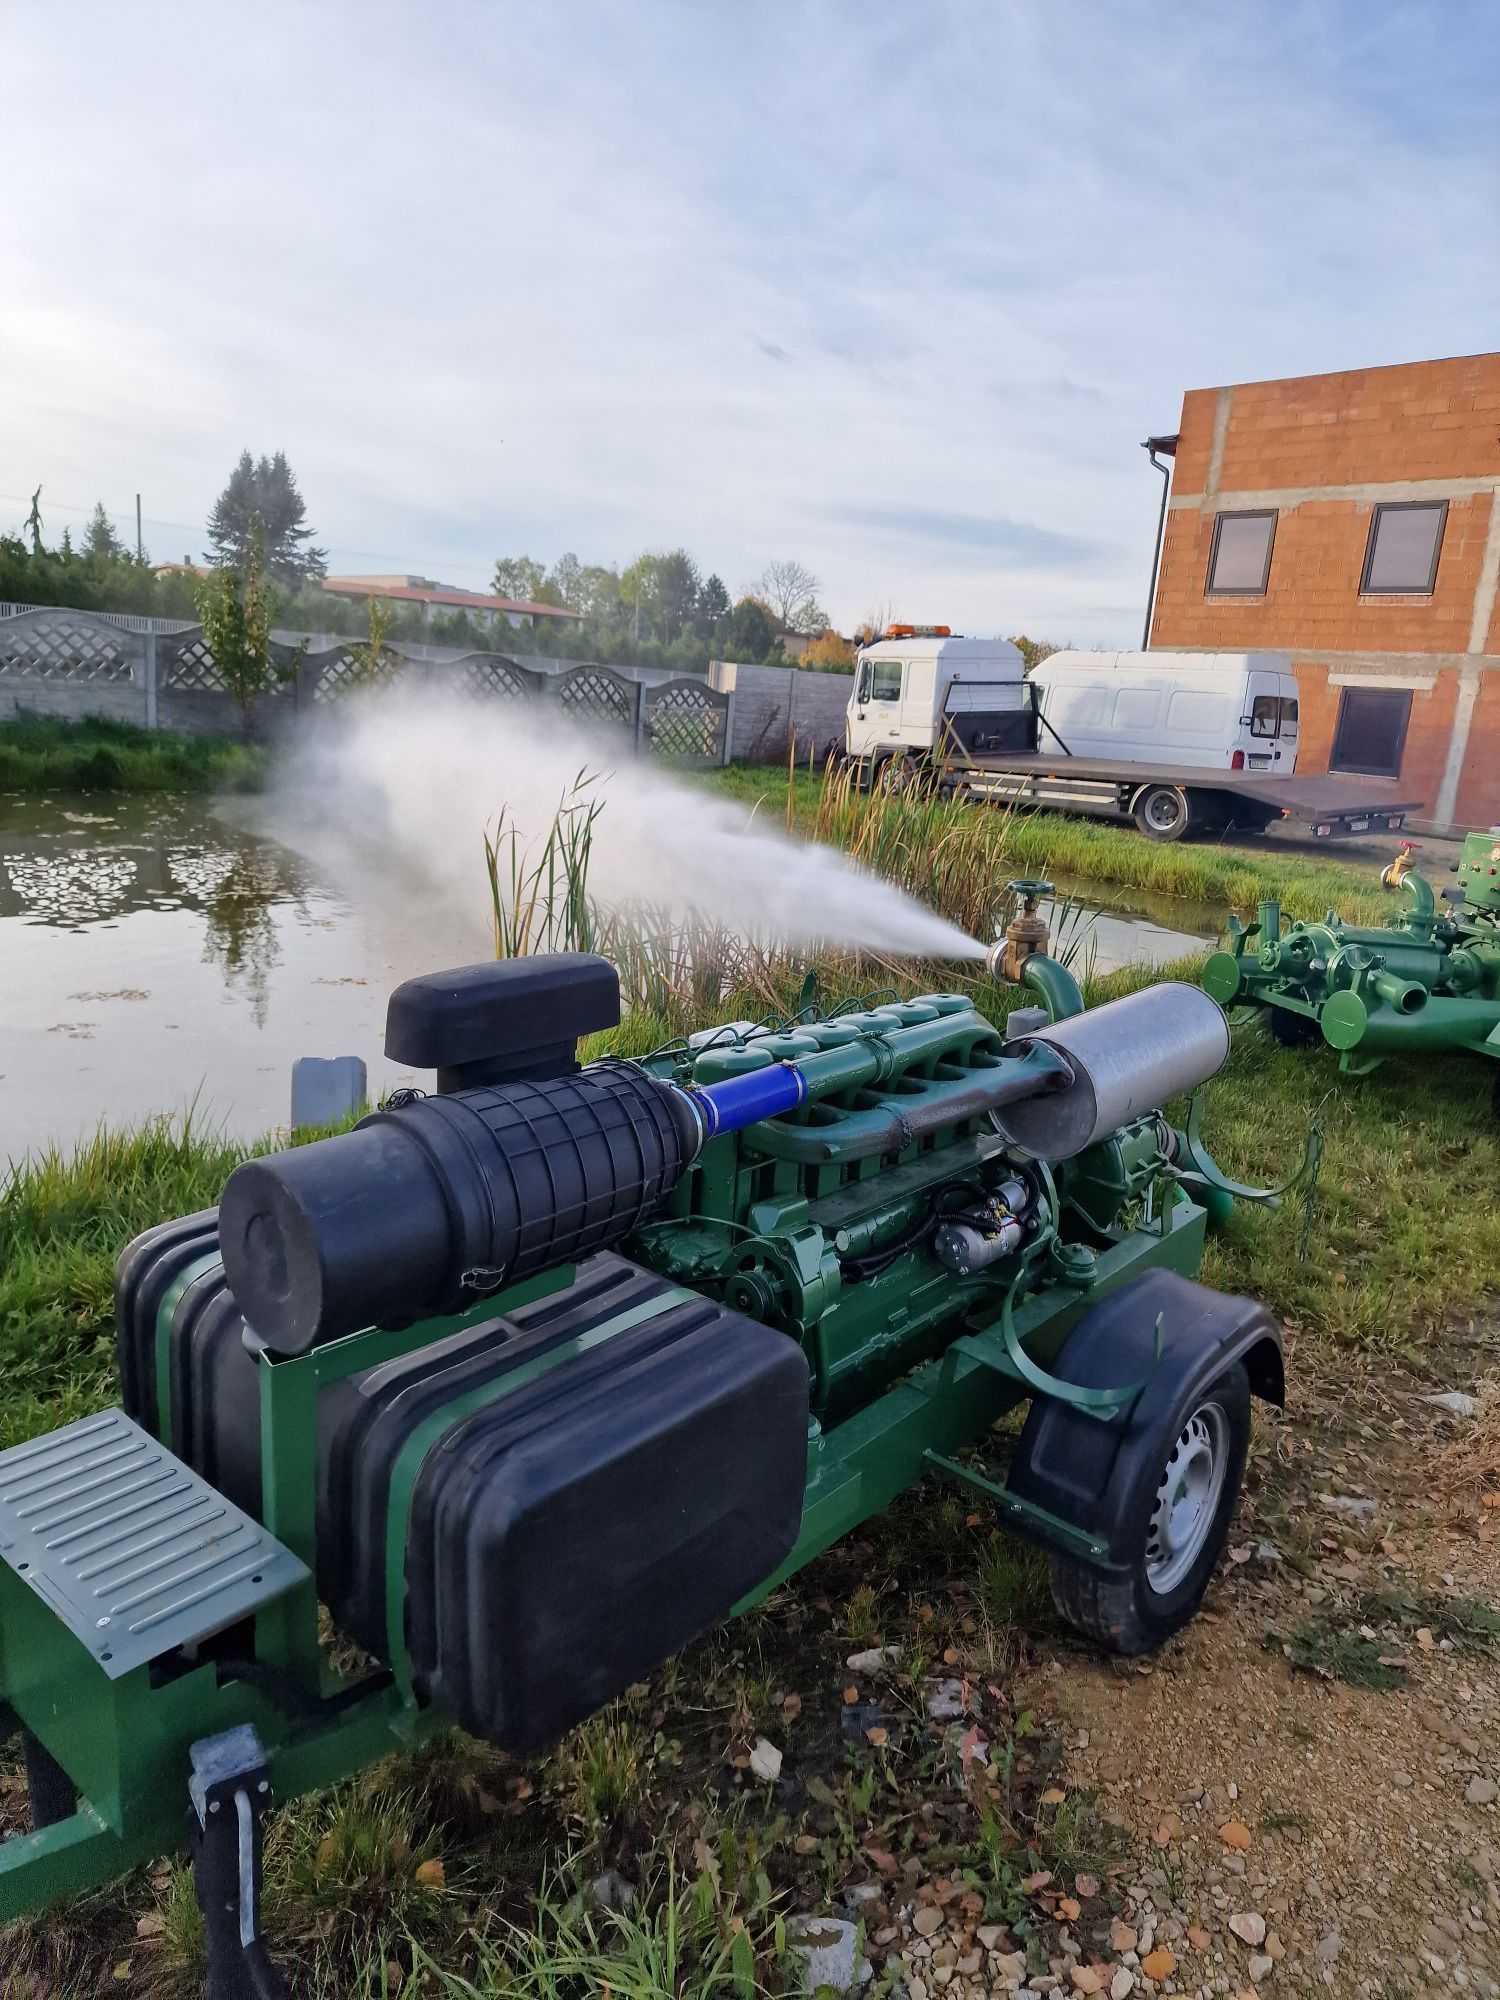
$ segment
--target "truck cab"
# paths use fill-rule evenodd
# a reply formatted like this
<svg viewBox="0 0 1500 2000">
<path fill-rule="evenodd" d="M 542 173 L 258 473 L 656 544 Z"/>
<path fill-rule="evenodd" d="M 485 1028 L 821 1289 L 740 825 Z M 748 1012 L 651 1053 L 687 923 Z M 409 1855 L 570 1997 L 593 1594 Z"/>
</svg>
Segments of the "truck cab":
<svg viewBox="0 0 1500 2000">
<path fill-rule="evenodd" d="M 967 754 L 1029 747 L 1032 726 L 1027 704 L 1023 658 L 1017 648 L 1005 640 L 965 638 L 944 626 L 895 625 L 858 651 L 853 687 L 846 711 L 846 750 L 874 778 L 889 767 L 903 773 L 951 747 Z"/>
</svg>

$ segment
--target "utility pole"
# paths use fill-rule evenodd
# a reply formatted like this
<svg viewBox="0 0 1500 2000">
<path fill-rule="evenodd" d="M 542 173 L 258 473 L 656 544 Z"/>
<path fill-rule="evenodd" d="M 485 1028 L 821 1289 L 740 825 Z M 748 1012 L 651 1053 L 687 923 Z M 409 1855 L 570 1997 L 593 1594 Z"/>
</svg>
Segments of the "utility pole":
<svg viewBox="0 0 1500 2000">
<path fill-rule="evenodd" d="M 143 565 L 144 559 L 142 525 L 141 494 L 137 493 L 136 498 L 137 546 L 137 554 L 138 564 Z"/>
</svg>

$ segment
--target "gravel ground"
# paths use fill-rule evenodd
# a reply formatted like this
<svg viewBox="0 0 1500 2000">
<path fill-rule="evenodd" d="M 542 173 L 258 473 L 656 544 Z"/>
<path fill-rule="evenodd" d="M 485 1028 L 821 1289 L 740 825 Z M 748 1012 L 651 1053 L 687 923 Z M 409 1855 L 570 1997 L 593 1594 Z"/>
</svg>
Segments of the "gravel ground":
<svg viewBox="0 0 1500 2000">
<path fill-rule="evenodd" d="M 1056 1785 L 1092 1792 L 1128 1857 L 1102 1880 L 1079 1875 L 1069 1896 L 1039 1881 L 1046 1969 L 1008 1948 L 1015 1940 L 981 1925 L 960 1881 L 925 1881 L 874 1942 L 909 2000 L 1015 1994 L 1351 1995 L 1397 2000 L 1464 1993 L 1500 1997 L 1500 1617 L 1500 1404 L 1491 1388 L 1476 1417 L 1429 1401 L 1455 1384 L 1470 1392 L 1500 1360 L 1500 1329 L 1476 1327 L 1418 1375 L 1303 1352 L 1292 1373 L 1299 1399 L 1288 1419 L 1260 1422 L 1244 1506 L 1226 1564 L 1198 1621 L 1154 1661 L 1114 1664 L 1058 1647 L 1035 1661 L 1033 1696 L 1066 1745 Z"/>
</svg>

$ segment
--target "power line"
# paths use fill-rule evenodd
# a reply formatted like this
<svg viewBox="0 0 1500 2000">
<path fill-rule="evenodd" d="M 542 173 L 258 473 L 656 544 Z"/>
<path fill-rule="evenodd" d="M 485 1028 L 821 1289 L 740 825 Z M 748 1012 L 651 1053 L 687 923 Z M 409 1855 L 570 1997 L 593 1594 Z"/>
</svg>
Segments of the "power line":
<svg viewBox="0 0 1500 2000">
<path fill-rule="evenodd" d="M 423 568 L 440 568 L 488 577 L 492 574 L 494 564 L 455 559 L 427 557 L 418 562 L 410 557 L 335 545 L 336 552 L 343 556 L 386 563 L 405 573 L 414 573 Z M 179 532 L 196 538 L 203 533 L 202 523 L 196 525 L 142 515 L 144 525 Z M 86 516 L 92 516 L 93 506 L 47 499 L 43 511 Z M 28 507 L 31 496 L 0 495 L 0 503 Z M 118 525 L 119 514 L 106 509 L 113 525 Z"/>
</svg>

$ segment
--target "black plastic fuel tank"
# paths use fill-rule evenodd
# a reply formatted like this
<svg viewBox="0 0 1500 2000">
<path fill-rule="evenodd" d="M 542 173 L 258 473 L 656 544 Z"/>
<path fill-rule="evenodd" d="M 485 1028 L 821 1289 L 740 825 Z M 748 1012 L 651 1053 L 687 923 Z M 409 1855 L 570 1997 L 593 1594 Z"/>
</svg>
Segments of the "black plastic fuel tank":
<svg viewBox="0 0 1500 2000">
<path fill-rule="evenodd" d="M 585 1265 L 574 1288 L 528 1310 L 512 1341 L 455 1355 L 436 1373 L 404 1363 L 365 1379 L 360 1404 L 330 1440 L 330 1512 L 344 1542 L 346 1584 L 329 1603 L 337 1619 L 374 1651 L 385 1652 L 385 1565 L 392 1472 L 408 1440 L 447 1402 L 494 1393 L 447 1428 L 426 1454 L 412 1492 L 405 1551 L 407 1641 L 417 1687 L 475 1734 L 519 1754 L 534 1751 L 595 1710 L 717 1621 L 783 1563 L 800 1529 L 807 1466 L 808 1370 L 800 1347 L 786 1336 L 672 1285 L 610 1254 Z M 562 1356 L 552 1368 L 531 1372 L 546 1354 Z"/>
</svg>

